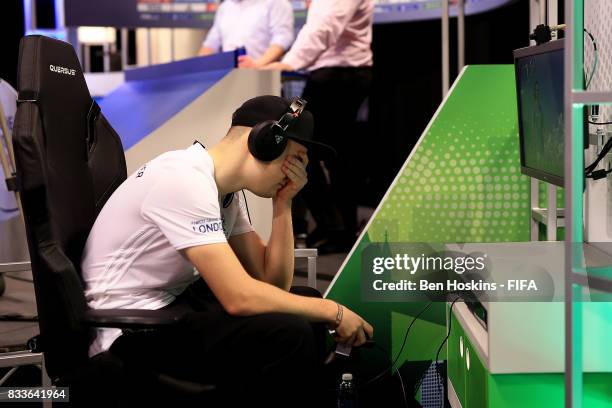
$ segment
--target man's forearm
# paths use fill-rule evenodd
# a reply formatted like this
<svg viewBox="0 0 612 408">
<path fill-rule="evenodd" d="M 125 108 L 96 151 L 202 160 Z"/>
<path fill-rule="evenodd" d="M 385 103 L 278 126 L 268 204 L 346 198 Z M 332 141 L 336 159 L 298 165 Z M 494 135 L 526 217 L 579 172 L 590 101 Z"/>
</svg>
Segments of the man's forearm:
<svg viewBox="0 0 612 408">
<path fill-rule="evenodd" d="M 215 52 L 216 51 L 211 48 L 204 46 L 202 46 L 198 52 L 198 56 L 207 56 L 212 54 L 215 53 Z"/>
<path fill-rule="evenodd" d="M 261 57 L 256 60 L 259 66 L 263 66 L 273 62 L 277 61 L 281 58 L 285 51 L 280 45 L 271 44 Z"/>
<path fill-rule="evenodd" d="M 253 285 L 240 300 L 235 303 L 236 307 L 228 311 L 230 314 L 240 316 L 248 316 L 274 312 L 287 313 L 302 316 L 310 321 L 330 323 L 330 324 L 335 322 L 338 312 L 338 304 L 332 300 L 313 297 L 299 296 L 272 286 L 257 280 L 253 279 L 249 282 Z"/>
<path fill-rule="evenodd" d="M 337 304 L 331 300 L 312 297 L 298 296 L 280 288 L 254 278 L 247 273 L 229 245 L 225 243 L 219 243 L 192 247 L 184 250 L 186 257 L 197 269 L 223 307 L 229 314 L 239 316 L 249 316 L 272 312 L 288 313 L 302 316 L 311 321 L 318 321 L 330 323 L 334 323 L 339 309 Z"/>
<path fill-rule="evenodd" d="M 273 207 L 273 218 L 271 235 L 266 247 L 264 265 L 264 269 L 265 281 L 285 290 L 289 290 L 292 282 L 294 269 L 294 244 L 291 211 L 291 202 L 274 202 Z"/>
</svg>

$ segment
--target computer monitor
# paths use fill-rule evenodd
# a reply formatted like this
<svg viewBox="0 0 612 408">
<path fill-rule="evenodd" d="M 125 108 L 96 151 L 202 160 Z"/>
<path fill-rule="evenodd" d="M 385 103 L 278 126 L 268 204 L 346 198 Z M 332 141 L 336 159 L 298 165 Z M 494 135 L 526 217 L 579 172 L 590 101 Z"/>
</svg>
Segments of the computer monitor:
<svg viewBox="0 0 612 408">
<path fill-rule="evenodd" d="M 514 51 L 514 58 L 518 112 L 521 170 L 523 174 L 563 187 L 564 173 L 565 129 L 564 110 L 564 40 L 562 39 L 540 45 L 523 48 Z"/>
</svg>

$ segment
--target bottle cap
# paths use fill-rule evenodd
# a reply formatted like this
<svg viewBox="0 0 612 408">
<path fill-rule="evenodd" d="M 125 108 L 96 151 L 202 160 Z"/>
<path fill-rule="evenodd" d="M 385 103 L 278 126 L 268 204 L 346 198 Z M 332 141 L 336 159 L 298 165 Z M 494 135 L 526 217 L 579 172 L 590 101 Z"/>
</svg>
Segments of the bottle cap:
<svg viewBox="0 0 612 408">
<path fill-rule="evenodd" d="M 350 373 L 346 373 L 342 375 L 342 380 L 345 381 L 349 381 L 353 380 L 353 375 Z"/>
</svg>

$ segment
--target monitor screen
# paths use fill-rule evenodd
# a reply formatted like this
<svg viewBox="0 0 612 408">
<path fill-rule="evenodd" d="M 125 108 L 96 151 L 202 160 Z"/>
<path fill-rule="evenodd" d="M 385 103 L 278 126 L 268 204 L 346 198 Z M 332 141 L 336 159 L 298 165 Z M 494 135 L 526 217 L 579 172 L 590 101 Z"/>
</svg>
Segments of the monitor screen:
<svg viewBox="0 0 612 408">
<path fill-rule="evenodd" d="M 518 109 L 521 167 L 523 174 L 563 187 L 564 167 L 565 133 L 564 108 L 564 57 L 563 40 L 557 40 L 545 44 L 514 50 L 516 86 Z"/>
</svg>

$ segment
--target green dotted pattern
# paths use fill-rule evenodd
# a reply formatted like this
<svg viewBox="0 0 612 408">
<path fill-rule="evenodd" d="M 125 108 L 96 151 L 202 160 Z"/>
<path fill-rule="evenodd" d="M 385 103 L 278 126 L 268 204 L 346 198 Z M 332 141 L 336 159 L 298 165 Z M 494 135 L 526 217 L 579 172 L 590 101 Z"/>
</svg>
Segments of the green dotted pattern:
<svg viewBox="0 0 612 408">
<path fill-rule="evenodd" d="M 543 182 L 538 182 L 539 198 L 538 205 L 543 208 L 547 208 L 547 184 Z M 561 209 L 564 205 L 564 189 L 557 186 L 556 191 L 557 207 Z"/>
<path fill-rule="evenodd" d="M 481 242 L 524 241 L 529 238 L 530 189 L 529 178 L 520 174 L 516 104 L 514 97 L 514 81 L 498 81 L 499 76 L 513 74 L 511 66 L 490 67 L 475 66 L 468 69 L 441 112 L 404 168 L 368 231 L 373 242 L 384 241 L 385 230 L 390 241 L 411 242 Z M 499 98 L 500 93 L 510 97 Z"/>
<path fill-rule="evenodd" d="M 381 204 L 368 229 L 328 293 L 328 297 L 347 305 L 372 323 L 376 331 L 377 344 L 388 352 L 387 356 L 376 353 L 367 356 L 367 361 L 376 367 L 383 366 L 390 356 L 395 357 L 408 323 L 425 305 L 420 303 L 370 303 L 361 301 L 360 275 L 362 250 L 371 242 L 493 242 L 529 240 L 530 214 L 530 179 L 520 174 L 520 167 L 516 102 L 513 67 L 509 65 L 468 66 L 426 132 L 421 136 L 421 140 Z M 436 350 L 446 333 L 444 305 L 436 303 L 428 309 L 410 331 L 410 347 L 405 348 L 397 365 L 405 361 L 429 360 L 434 358 Z M 398 319 L 402 315 L 409 318 Z"/>
</svg>

